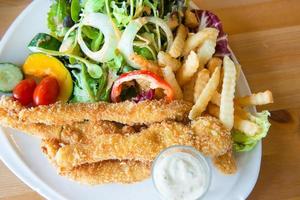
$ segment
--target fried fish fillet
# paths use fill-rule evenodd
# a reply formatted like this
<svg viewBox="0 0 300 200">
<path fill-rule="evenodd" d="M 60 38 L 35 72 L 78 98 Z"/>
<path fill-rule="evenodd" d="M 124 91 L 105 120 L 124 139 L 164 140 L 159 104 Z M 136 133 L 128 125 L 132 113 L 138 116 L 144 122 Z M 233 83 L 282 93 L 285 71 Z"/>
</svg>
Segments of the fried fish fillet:
<svg viewBox="0 0 300 200">
<path fill-rule="evenodd" d="M 214 117 L 209 116 L 205 116 L 199 118 L 191 123 L 192 130 L 198 135 L 200 139 L 199 144 L 200 142 L 200 150 L 203 154 L 214 157 L 219 156 L 225 154 L 228 150 L 232 149 L 232 140 L 230 131 L 222 124 L 220 120 Z"/>
<path fill-rule="evenodd" d="M 60 148 L 55 156 L 55 160 L 57 165 L 64 168 L 73 168 L 74 166 L 106 160 L 116 159 L 119 160 L 133 160 L 145 162 L 152 162 L 160 151 L 172 145 L 186 145 L 195 147 L 199 146 L 197 136 L 193 134 L 189 126 L 181 123 L 173 122 L 163 122 L 150 125 L 148 128 L 142 130 L 138 133 L 134 134 L 124 135 L 119 134 L 101 135 L 94 139 L 94 143 L 87 145 L 78 143 L 74 144 L 66 145 Z"/>
<path fill-rule="evenodd" d="M 87 164 L 80 165 L 75 167 L 71 170 L 61 171 L 59 175 L 65 176 L 78 182 L 92 185 L 110 183 L 117 183 L 128 184 L 142 181 L 150 177 L 151 173 L 151 163 L 146 163 L 138 161 L 126 161 L 110 160 L 106 160 L 108 161 L 103 161 L 95 163 Z"/>
<path fill-rule="evenodd" d="M 34 124 L 20 123 L 17 117 L 17 114 L 13 112 L 8 112 L 2 108 L 0 108 L 0 125 L 4 127 L 16 129 L 24 132 L 28 134 L 42 138 L 55 138 L 60 139 L 60 134 L 62 130 L 62 126 L 58 126 L 52 125 L 53 126 L 48 126 L 44 124 Z"/>
<path fill-rule="evenodd" d="M 30 135 L 36 136 L 45 139 L 56 139 L 68 144 L 77 143 L 87 144 L 91 143 L 98 135 L 103 134 L 123 134 L 129 131 L 127 126 L 120 127 L 113 122 L 103 121 L 97 121 L 96 123 L 86 122 L 78 122 L 71 125 L 47 125 L 40 123 L 33 124 L 24 122 L 20 122 L 16 113 L 7 111 L 0 107 L 0 125 L 4 127 L 12 128 L 26 133 Z"/>
<path fill-rule="evenodd" d="M 151 163 L 145 163 L 137 161 L 128 161 L 109 160 L 105 161 L 77 166 L 69 170 L 59 168 L 59 174 L 67 177 L 81 183 L 86 184 L 94 185 L 98 184 L 111 183 L 118 183 L 127 184 L 141 181 L 150 177 L 151 169 Z M 59 141 L 57 140 L 43 140 L 41 146 L 43 151 L 47 156 L 51 161 L 60 147 Z"/>
<path fill-rule="evenodd" d="M 219 169 L 222 173 L 227 174 L 232 174 L 236 173 L 237 169 L 237 166 L 236 161 L 234 157 L 233 153 L 231 150 L 229 151 L 223 155 L 216 157 L 213 158 L 213 163 L 216 168 Z"/>
<path fill-rule="evenodd" d="M 75 144 L 67 145 L 59 149 L 55 157 L 57 165 L 62 167 L 69 168 L 86 163 L 91 163 L 109 159 L 130 160 L 136 160 L 144 162 L 149 162 L 153 161 L 160 151 L 172 145 L 181 145 L 192 146 L 206 155 L 214 157 L 217 156 L 222 155 L 232 148 L 232 142 L 230 132 L 220 123 L 214 124 L 213 118 L 207 117 L 203 117 L 193 124 L 194 132 L 189 125 L 185 125 L 177 122 L 165 122 L 153 124 L 136 134 L 124 135 L 101 135 L 94 139 L 94 143 L 88 146 L 80 144 Z"/>
<path fill-rule="evenodd" d="M 41 123 L 49 125 L 62 125 L 71 124 L 75 122 L 82 122 L 88 120 L 94 122 L 103 120 L 108 121 L 112 121 L 124 124 L 132 125 L 137 124 L 149 124 L 159 122 L 166 120 L 176 120 L 180 121 L 186 119 L 192 105 L 191 103 L 180 100 L 169 102 L 162 100 L 155 100 L 151 101 L 144 101 L 137 103 L 128 101 L 117 103 L 108 103 L 104 102 L 90 103 L 73 103 L 67 104 L 58 102 L 54 104 L 46 106 L 39 106 L 31 108 L 21 107 L 17 112 L 19 119 L 28 123 Z M 0 108 L 7 110 L 12 110 L 16 108 L 11 106 L 16 104 L 12 98 L 8 97 L 2 97 L 0 101 Z"/>
</svg>

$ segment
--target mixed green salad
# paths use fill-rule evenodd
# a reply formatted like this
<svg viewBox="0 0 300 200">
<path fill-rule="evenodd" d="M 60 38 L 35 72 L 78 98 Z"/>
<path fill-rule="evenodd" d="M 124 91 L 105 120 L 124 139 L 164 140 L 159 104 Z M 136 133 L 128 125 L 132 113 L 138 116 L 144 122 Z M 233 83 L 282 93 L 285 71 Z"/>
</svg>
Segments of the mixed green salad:
<svg viewBox="0 0 300 200">
<path fill-rule="evenodd" d="M 197 32 L 206 28 L 212 28 L 217 29 L 218 33 L 213 56 L 218 57 L 231 56 L 227 36 L 224 32 L 219 18 L 211 12 L 203 10 L 190 10 L 188 0 L 126 0 L 54 0 L 49 8 L 47 22 L 50 33 L 38 33 L 29 43 L 28 47 L 32 53 L 25 61 L 22 70 L 11 63 L 0 63 L 0 90 L 4 92 L 13 92 L 13 96 L 24 105 L 46 105 L 59 100 L 65 102 L 96 102 L 100 101 L 113 102 L 125 100 L 131 100 L 137 102 L 148 99 L 150 100 L 163 95 L 169 100 L 174 100 L 174 88 L 158 73 L 142 70 L 145 63 L 151 69 L 152 65 L 157 65 L 159 52 L 167 52 L 173 43 L 180 24 L 187 23 L 186 15 L 187 9 L 196 20 L 196 24 L 188 26 L 189 35 L 196 35 Z M 250 151 L 261 138 L 265 137 L 270 125 L 268 121 L 269 112 L 264 112 L 252 117 L 251 121 L 261 127 L 257 133 L 251 136 L 238 130 L 232 129 L 235 151 Z M 175 58 L 179 64 L 186 58 L 182 57 Z M 141 79 L 138 85 L 129 81 L 136 79 Z"/>
<path fill-rule="evenodd" d="M 28 47 L 34 52 L 41 52 L 50 55 L 59 57 L 71 72 L 74 85 L 71 102 L 86 102 L 109 101 L 112 84 L 117 77 L 122 74 L 140 68 L 135 64 L 129 61 L 129 57 L 131 53 L 135 52 L 147 59 L 156 61 L 158 52 L 166 50 L 173 40 L 172 32 L 167 24 L 167 18 L 172 15 L 178 15 L 189 3 L 185 1 L 169 1 L 163 0 L 159 1 L 143 0 L 118 1 L 104 0 L 74 0 L 70 1 L 66 0 L 58 0 L 53 2 L 48 13 L 48 25 L 50 32 L 50 36 L 44 33 L 38 34 Z"/>
</svg>

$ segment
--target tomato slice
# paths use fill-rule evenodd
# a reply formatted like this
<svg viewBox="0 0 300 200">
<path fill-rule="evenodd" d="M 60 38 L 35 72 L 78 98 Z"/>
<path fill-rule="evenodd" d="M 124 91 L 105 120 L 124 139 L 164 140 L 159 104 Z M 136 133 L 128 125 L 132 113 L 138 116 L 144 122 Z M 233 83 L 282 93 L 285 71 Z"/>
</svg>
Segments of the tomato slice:
<svg viewBox="0 0 300 200">
<path fill-rule="evenodd" d="M 113 88 L 112 86 L 111 98 L 112 102 L 119 102 L 120 100 L 120 96 L 122 91 L 122 87 L 123 83 L 137 79 L 141 79 L 149 82 L 150 84 L 150 88 L 152 89 L 161 88 L 163 89 L 165 94 L 168 101 L 172 101 L 174 98 L 174 92 L 170 85 L 162 78 L 156 74 L 147 70 L 137 70 L 135 71 L 134 71 L 122 74 L 114 83 Z"/>
<path fill-rule="evenodd" d="M 15 99 L 21 103 L 22 105 L 27 106 L 33 102 L 33 94 L 36 87 L 36 83 L 35 80 L 31 79 L 27 79 L 20 81 L 16 86 L 13 91 L 13 95 L 14 99 Z"/>
<path fill-rule="evenodd" d="M 59 94 L 59 86 L 58 81 L 54 78 L 49 76 L 42 79 L 42 80 L 39 84 L 35 89 L 33 95 L 34 104 L 37 105 L 48 105 L 56 102 L 57 98 Z"/>
</svg>

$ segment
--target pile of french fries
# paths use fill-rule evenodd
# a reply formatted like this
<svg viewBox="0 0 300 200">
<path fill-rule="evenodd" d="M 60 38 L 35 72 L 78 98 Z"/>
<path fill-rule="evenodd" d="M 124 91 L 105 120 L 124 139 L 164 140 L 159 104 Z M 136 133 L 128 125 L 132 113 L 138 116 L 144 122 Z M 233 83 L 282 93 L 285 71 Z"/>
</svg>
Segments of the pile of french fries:
<svg viewBox="0 0 300 200">
<path fill-rule="evenodd" d="M 133 55 L 133 60 L 139 60 L 137 63 L 146 69 L 163 76 L 166 81 L 170 84 L 174 91 L 176 99 L 183 99 L 194 103 L 189 115 L 190 120 L 194 120 L 199 117 L 204 113 L 212 115 L 220 119 L 224 126 L 230 130 L 234 128 L 243 132 L 249 135 L 253 135 L 259 131 L 258 125 L 250 121 L 250 113 L 243 108 L 250 106 L 265 105 L 273 102 L 273 97 L 271 91 L 267 91 L 243 97 L 236 97 L 236 85 L 239 75 L 240 68 L 239 64 L 234 62 L 230 57 L 226 56 L 224 58 L 214 57 L 219 31 L 214 28 L 205 28 L 195 33 L 190 33 L 189 28 L 193 29 L 199 25 L 195 14 L 188 10 L 185 13 L 184 24 L 180 24 L 173 21 L 169 23 L 172 30 L 176 30 L 176 36 L 168 52 L 158 52 L 158 62 L 149 61 L 137 55 Z"/>
<path fill-rule="evenodd" d="M 177 99 L 183 99 L 195 103 L 189 114 L 189 119 L 194 120 L 204 113 L 207 113 L 220 119 L 224 126 L 230 130 L 234 128 L 252 136 L 259 131 L 259 126 L 249 120 L 251 114 L 243 108 L 250 106 L 265 105 L 273 102 L 273 97 L 271 91 L 267 91 L 243 97 L 236 97 L 236 83 L 239 76 L 239 64 L 233 62 L 230 57 L 226 56 L 222 59 L 217 57 L 213 57 L 217 41 L 218 30 L 213 28 L 206 28 L 193 34 L 188 32 L 188 27 L 194 26 L 195 22 L 193 22 L 193 17 L 185 19 L 185 26 L 181 24 L 177 29 L 177 33 L 174 42 L 168 52 L 160 52 L 158 58 L 159 65 L 163 67 L 162 72 L 165 79 L 173 88 Z M 184 61 L 180 67 L 180 58 Z M 187 17 L 192 13 L 186 13 Z"/>
</svg>

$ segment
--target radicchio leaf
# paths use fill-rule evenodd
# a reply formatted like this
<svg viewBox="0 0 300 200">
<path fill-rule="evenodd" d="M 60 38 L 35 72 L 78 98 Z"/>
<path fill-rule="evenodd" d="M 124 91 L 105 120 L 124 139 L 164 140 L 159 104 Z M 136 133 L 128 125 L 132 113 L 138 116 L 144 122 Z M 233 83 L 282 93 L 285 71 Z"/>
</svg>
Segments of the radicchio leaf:
<svg viewBox="0 0 300 200">
<path fill-rule="evenodd" d="M 230 56 L 231 54 L 230 50 L 228 46 L 228 39 L 227 34 L 223 31 L 223 27 L 221 22 L 219 18 L 216 15 L 209 11 L 203 10 L 195 10 L 195 13 L 200 23 L 199 28 L 199 30 L 201 30 L 208 27 L 213 28 L 215 28 L 219 30 L 219 33 L 217 41 L 216 50 L 215 56 L 222 57 L 223 57 L 226 55 Z"/>
<path fill-rule="evenodd" d="M 133 98 L 132 99 L 133 101 L 137 103 L 141 101 L 149 100 L 153 100 L 155 95 L 155 90 L 153 89 L 151 89 L 147 91 L 142 91 L 140 94 Z"/>
</svg>

